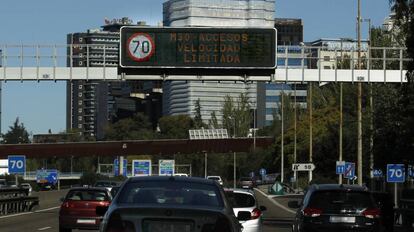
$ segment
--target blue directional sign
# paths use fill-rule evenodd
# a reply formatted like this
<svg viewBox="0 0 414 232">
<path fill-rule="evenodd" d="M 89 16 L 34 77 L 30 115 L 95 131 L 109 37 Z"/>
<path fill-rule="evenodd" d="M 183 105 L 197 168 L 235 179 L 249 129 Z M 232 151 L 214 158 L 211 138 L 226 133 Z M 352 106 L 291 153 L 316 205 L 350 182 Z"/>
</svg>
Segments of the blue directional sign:
<svg viewBox="0 0 414 232">
<path fill-rule="evenodd" d="M 413 178 L 414 178 L 414 169 L 413 165 L 408 165 L 407 172 L 408 170 L 408 177 Z"/>
<path fill-rule="evenodd" d="M 345 172 L 345 161 L 336 161 L 336 174 L 344 174 Z"/>
<path fill-rule="evenodd" d="M 132 163 L 132 175 L 135 176 L 150 176 L 152 173 L 151 160 L 133 160 Z"/>
<path fill-rule="evenodd" d="M 355 163 L 347 162 L 345 164 L 344 177 L 349 179 L 353 179 L 355 176 Z"/>
<path fill-rule="evenodd" d="M 118 176 L 120 172 L 119 171 L 119 161 L 120 160 L 116 159 L 114 161 L 114 175 L 117 176 Z M 127 159 L 123 159 L 123 170 L 122 174 L 123 176 L 127 176 Z"/>
<path fill-rule="evenodd" d="M 377 177 L 378 178 L 383 177 L 383 173 L 381 169 L 374 169 L 373 172 L 373 177 Z"/>
<path fill-rule="evenodd" d="M 387 164 L 387 182 L 394 183 L 401 183 L 405 182 L 405 165 L 403 164 Z"/>
<path fill-rule="evenodd" d="M 41 169 L 36 171 L 36 182 L 39 183 L 49 183 L 54 185 L 57 184 L 58 180 L 58 170 L 54 169 L 48 169 L 50 170 L 43 169 Z"/>
<path fill-rule="evenodd" d="M 261 168 L 259 172 L 261 176 L 262 174 L 262 176 L 266 175 L 266 169 L 262 168 Z"/>
<path fill-rule="evenodd" d="M 25 156 L 23 155 L 11 155 L 9 156 L 8 157 L 8 173 L 13 174 L 24 174 L 26 169 L 26 163 Z"/>
</svg>

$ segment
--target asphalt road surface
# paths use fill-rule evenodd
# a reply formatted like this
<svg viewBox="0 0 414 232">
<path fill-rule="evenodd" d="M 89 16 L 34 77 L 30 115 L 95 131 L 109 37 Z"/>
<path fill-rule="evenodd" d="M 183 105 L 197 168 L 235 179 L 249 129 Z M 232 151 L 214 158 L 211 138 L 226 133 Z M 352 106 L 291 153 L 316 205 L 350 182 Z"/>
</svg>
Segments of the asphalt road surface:
<svg viewBox="0 0 414 232">
<path fill-rule="evenodd" d="M 59 199 L 65 195 L 67 191 L 52 191 L 48 192 L 33 193 L 39 197 L 40 201 L 40 206 L 38 210 L 34 212 L 29 212 L 20 214 L 3 216 L 0 217 L 0 232 L 36 232 L 40 231 L 53 232 L 58 232 L 58 214 L 60 202 Z M 290 224 L 288 221 L 291 215 L 283 209 L 279 208 L 272 200 L 258 192 L 256 194 L 260 205 L 266 206 L 267 210 L 264 214 L 264 232 L 286 232 L 290 231 Z"/>
</svg>

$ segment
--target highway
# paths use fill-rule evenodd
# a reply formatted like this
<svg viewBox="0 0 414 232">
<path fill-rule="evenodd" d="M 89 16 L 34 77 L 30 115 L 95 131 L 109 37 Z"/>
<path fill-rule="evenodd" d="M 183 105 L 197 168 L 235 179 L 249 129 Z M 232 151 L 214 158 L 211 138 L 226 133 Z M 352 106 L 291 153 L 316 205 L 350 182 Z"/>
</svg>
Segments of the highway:
<svg viewBox="0 0 414 232">
<path fill-rule="evenodd" d="M 40 202 L 40 207 L 35 212 L 31 212 L 13 215 L 9 215 L 0 217 L 0 232 L 15 232 L 44 231 L 51 232 L 58 231 L 58 215 L 60 202 L 59 199 L 65 195 L 67 191 L 51 191 L 49 192 L 44 192 L 34 193 L 35 196 L 39 196 Z M 293 215 L 277 205 L 277 204 L 256 190 L 256 194 L 259 204 L 267 207 L 267 211 L 264 212 L 264 228 L 263 232 L 270 232 L 274 231 L 281 232 L 286 232 L 290 231 L 290 227 L 289 220 Z"/>
</svg>

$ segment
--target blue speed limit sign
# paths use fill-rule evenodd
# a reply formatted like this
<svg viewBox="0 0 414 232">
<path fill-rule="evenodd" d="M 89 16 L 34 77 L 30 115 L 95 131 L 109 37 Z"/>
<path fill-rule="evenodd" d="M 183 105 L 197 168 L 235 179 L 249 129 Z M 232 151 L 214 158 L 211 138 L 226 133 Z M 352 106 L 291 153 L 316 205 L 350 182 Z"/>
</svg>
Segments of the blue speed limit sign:
<svg viewBox="0 0 414 232">
<path fill-rule="evenodd" d="M 387 182 L 396 183 L 401 183 L 405 182 L 405 165 L 403 164 L 387 164 Z"/>
<path fill-rule="evenodd" d="M 25 168 L 26 163 L 25 156 L 23 155 L 12 155 L 8 156 L 8 172 L 11 174 L 24 174 L 26 166 Z"/>
</svg>

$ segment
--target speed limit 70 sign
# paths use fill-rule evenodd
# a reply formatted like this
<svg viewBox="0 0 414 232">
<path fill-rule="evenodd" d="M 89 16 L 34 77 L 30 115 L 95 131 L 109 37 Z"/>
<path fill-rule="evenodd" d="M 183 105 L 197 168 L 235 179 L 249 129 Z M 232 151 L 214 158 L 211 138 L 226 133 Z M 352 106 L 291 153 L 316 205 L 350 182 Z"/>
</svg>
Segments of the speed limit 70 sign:
<svg viewBox="0 0 414 232">
<path fill-rule="evenodd" d="M 11 174 L 25 174 L 26 164 L 25 156 L 23 155 L 10 155 L 12 156 L 8 156 L 8 172 Z"/>
<path fill-rule="evenodd" d="M 129 37 L 129 38 L 127 42 L 127 51 L 128 55 L 131 59 L 135 61 L 140 62 L 148 61 L 154 53 L 155 51 L 155 44 L 153 39 L 149 34 L 145 33 L 136 33 Z"/>
<path fill-rule="evenodd" d="M 397 183 L 401 183 L 405 182 L 405 165 L 403 164 L 387 164 L 387 182 Z"/>
</svg>

